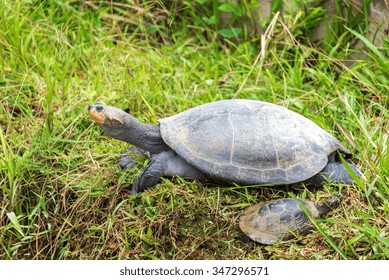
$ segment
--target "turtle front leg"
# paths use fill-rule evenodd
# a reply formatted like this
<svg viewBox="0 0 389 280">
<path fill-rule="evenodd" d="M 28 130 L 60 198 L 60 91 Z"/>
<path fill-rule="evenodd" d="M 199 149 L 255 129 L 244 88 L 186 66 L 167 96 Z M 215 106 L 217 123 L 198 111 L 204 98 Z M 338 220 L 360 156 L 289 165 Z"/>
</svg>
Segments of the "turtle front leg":
<svg viewBox="0 0 389 280">
<path fill-rule="evenodd" d="M 137 158 L 144 157 L 150 157 L 150 156 L 149 152 L 143 150 L 135 146 L 133 146 L 128 149 L 124 151 L 120 159 L 119 160 L 119 165 L 124 169 L 131 168 L 135 167 L 138 163 L 138 162 Z"/>
<path fill-rule="evenodd" d="M 185 178 L 196 179 L 202 181 L 207 181 L 206 177 L 203 173 L 192 166 L 180 157 L 172 150 L 168 150 L 162 152 L 158 154 L 152 155 L 152 160 L 135 181 L 133 185 L 132 192 L 132 196 L 147 189 L 159 183 L 161 177 L 166 176 L 170 177 L 179 176 Z"/>
<path fill-rule="evenodd" d="M 159 183 L 161 177 L 163 176 L 164 172 L 164 167 L 163 163 L 160 159 L 156 158 L 158 159 L 152 159 L 151 161 L 148 165 L 136 179 L 134 183 L 132 188 L 131 195 L 136 195 L 136 194 L 154 186 Z"/>
</svg>

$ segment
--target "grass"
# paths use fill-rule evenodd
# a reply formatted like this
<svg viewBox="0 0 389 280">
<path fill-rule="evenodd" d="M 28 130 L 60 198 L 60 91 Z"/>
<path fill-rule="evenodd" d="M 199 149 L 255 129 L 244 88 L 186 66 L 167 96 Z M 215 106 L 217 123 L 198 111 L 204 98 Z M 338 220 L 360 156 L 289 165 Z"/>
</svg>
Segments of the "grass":
<svg viewBox="0 0 389 280">
<path fill-rule="evenodd" d="M 389 107 L 388 48 L 379 50 L 357 30 L 346 29 L 321 50 L 304 40 L 300 13 L 287 22 L 276 16 L 263 39 L 235 40 L 221 37 L 213 25 L 202 24 L 195 6 L 185 6 L 161 7 L 155 2 L 145 2 L 140 8 L 119 2 L 105 7 L 104 2 L 34 1 L 0 1 L 0 4 L 0 245 L 0 259 L 389 259 L 388 217 L 389 206 Z M 125 109 L 144 122 L 155 123 L 159 119 L 207 102 L 234 97 L 268 101 L 285 106 L 307 117 L 335 135 L 355 154 L 353 160 L 365 177 L 353 186 L 329 184 L 319 190 L 300 183 L 286 188 L 252 187 L 207 185 L 179 178 L 165 179 L 156 187 L 138 196 L 129 196 L 131 184 L 147 162 L 142 160 L 139 167 L 123 172 L 116 163 L 120 155 L 129 146 L 108 137 L 88 119 L 87 105 L 99 102 Z M 317 223 L 320 230 L 270 247 L 251 242 L 239 231 L 237 219 L 242 210 L 259 201 L 295 196 L 310 199 L 318 203 L 340 191 L 345 197 L 342 206 Z M 343 39 L 352 37 L 363 40 L 368 57 L 351 65 L 344 59 L 354 51 Z M 260 51 L 259 43 L 266 46 L 266 51 Z"/>
</svg>

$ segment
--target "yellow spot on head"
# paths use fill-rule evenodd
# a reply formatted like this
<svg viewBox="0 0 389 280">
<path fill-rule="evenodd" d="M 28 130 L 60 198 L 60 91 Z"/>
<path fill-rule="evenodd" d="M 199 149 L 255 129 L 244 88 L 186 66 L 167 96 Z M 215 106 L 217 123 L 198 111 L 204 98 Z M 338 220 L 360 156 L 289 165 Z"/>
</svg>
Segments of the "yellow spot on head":
<svg viewBox="0 0 389 280">
<path fill-rule="evenodd" d="M 96 111 L 96 109 L 95 108 L 91 108 L 89 111 L 89 112 L 91 119 L 97 123 L 102 124 L 104 124 L 105 119 L 104 114 L 100 112 L 100 113 Z"/>
</svg>

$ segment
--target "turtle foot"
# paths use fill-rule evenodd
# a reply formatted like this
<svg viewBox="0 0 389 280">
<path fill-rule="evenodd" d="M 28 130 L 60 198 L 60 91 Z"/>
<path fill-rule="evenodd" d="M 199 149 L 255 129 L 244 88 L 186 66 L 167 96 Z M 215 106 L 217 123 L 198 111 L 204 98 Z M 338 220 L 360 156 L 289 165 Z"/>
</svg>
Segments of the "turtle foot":
<svg viewBox="0 0 389 280">
<path fill-rule="evenodd" d="M 138 165 L 138 163 L 140 159 L 145 157 L 149 157 L 148 152 L 145 151 L 134 146 L 132 146 L 124 152 L 119 160 L 119 164 L 121 168 L 125 169 L 129 168 L 133 168 Z"/>
</svg>

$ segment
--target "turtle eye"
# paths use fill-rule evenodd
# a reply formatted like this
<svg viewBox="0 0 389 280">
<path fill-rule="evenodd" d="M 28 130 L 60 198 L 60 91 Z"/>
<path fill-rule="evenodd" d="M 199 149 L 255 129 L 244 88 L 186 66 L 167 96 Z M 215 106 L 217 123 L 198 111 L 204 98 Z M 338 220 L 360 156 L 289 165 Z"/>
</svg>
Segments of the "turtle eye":
<svg viewBox="0 0 389 280">
<path fill-rule="evenodd" d="M 104 107 L 100 104 L 96 104 L 95 109 L 97 112 L 102 112 Z"/>
</svg>

